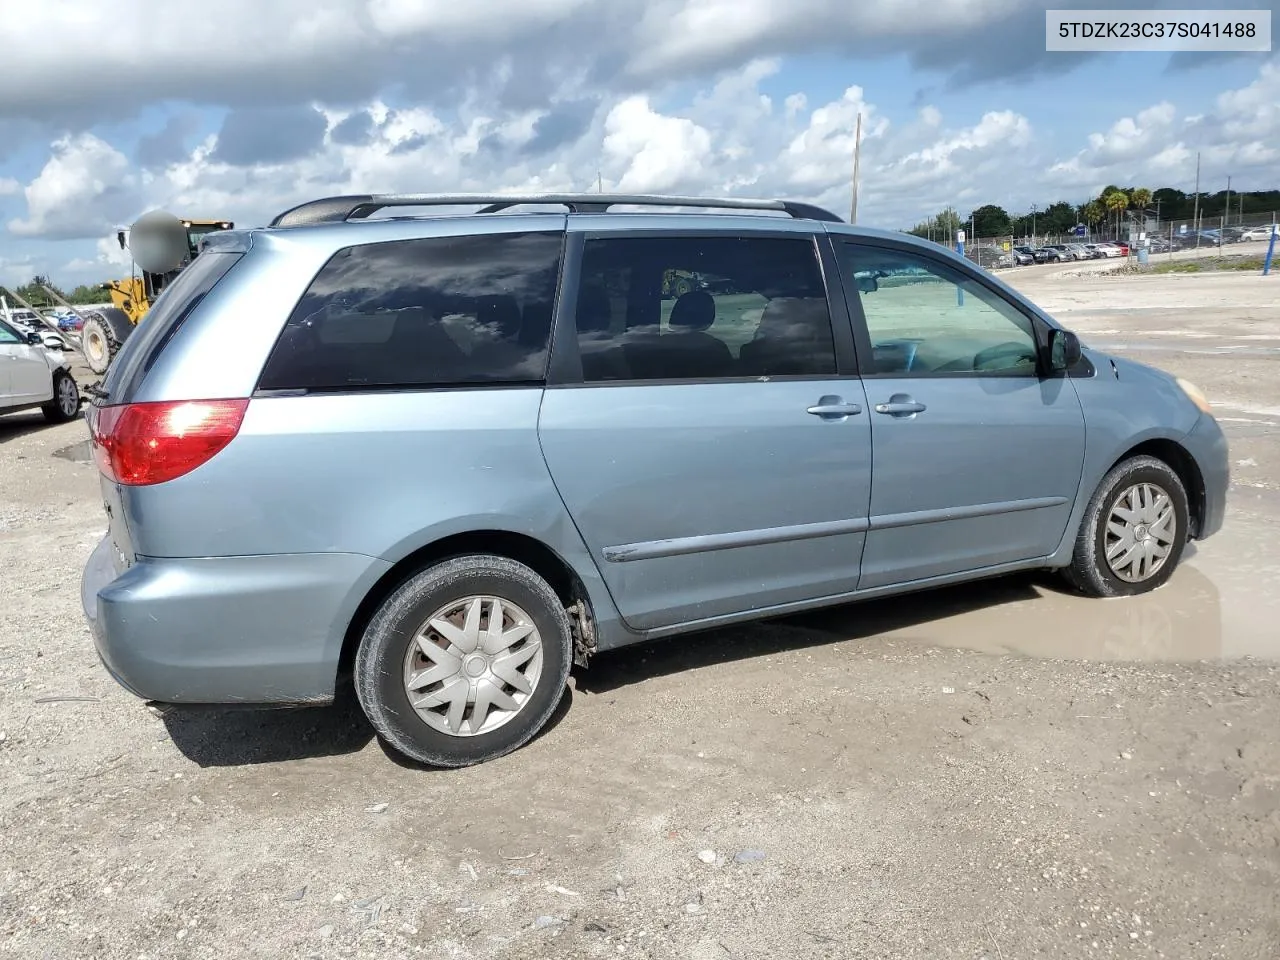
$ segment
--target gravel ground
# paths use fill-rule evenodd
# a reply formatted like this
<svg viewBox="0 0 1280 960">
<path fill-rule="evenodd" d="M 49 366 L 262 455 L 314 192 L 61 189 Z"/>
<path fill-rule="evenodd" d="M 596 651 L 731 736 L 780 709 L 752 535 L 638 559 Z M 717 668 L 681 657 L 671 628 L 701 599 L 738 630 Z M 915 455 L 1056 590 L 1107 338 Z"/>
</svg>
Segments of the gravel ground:
<svg viewBox="0 0 1280 960">
<path fill-rule="evenodd" d="M 701 635 L 601 657 L 580 672 L 549 730 L 517 754 L 474 769 L 440 772 L 409 767 L 382 749 L 354 706 L 280 713 L 207 711 L 153 718 L 99 667 L 78 607 L 79 569 L 105 526 L 93 467 L 78 461 L 84 425 L 45 427 L 38 414 L 0 418 L 0 770 L 0 954 L 26 958 L 541 957 L 1047 957 L 1273 958 L 1280 952 L 1280 678 L 1274 609 L 1280 586 L 1280 389 L 1275 379 L 1280 298 L 1257 277 L 1072 278 L 1032 269 L 1017 281 L 1087 338 L 1179 372 L 1232 406 L 1222 408 L 1238 468 L 1226 530 L 1196 550 L 1167 588 L 1141 601 L 1088 601 L 1064 595 L 1051 578 L 1022 577 Z"/>
</svg>

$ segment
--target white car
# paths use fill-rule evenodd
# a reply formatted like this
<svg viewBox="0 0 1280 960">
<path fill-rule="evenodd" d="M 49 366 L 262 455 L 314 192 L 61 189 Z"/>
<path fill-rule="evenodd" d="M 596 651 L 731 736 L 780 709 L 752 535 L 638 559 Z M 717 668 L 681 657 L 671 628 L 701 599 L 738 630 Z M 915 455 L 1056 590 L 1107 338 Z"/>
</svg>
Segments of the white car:
<svg viewBox="0 0 1280 960">
<path fill-rule="evenodd" d="M 80 410 L 81 400 L 79 389 L 61 352 L 47 349 L 42 343 L 39 333 L 22 331 L 0 318 L 0 414 L 39 407 L 46 419 L 54 423 L 68 422 L 76 417 Z"/>
<path fill-rule="evenodd" d="M 1280 237 L 1280 224 L 1270 224 L 1272 225 L 1259 226 L 1246 229 L 1239 236 L 1239 242 L 1267 240 L 1273 233 Z"/>
<path fill-rule="evenodd" d="M 36 332 L 40 334 L 41 341 L 46 347 L 56 350 L 65 350 L 70 349 L 68 342 L 62 335 L 52 329 L 38 316 L 32 310 L 22 309 L 9 309 L 7 317 L 0 311 L 0 319 L 5 319 L 21 333 Z"/>
</svg>

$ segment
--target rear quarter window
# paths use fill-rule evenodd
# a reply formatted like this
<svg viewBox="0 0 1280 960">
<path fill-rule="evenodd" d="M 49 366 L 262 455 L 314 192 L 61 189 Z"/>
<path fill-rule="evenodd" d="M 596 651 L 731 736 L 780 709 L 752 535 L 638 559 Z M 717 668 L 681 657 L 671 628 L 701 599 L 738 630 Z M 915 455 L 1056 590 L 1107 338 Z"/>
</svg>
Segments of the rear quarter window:
<svg viewBox="0 0 1280 960">
<path fill-rule="evenodd" d="M 227 274 L 242 257 L 243 253 L 204 251 L 164 288 L 115 358 L 108 370 L 103 386 L 112 402 L 126 402 L 137 390 L 146 374 L 173 335 L 204 298 Z"/>
<path fill-rule="evenodd" d="M 538 382 L 544 380 L 554 304 L 563 248 L 562 232 L 529 232 L 413 239 L 354 246 L 338 251 L 319 273 L 293 311 L 261 375 L 258 389 L 324 391 Z"/>
</svg>

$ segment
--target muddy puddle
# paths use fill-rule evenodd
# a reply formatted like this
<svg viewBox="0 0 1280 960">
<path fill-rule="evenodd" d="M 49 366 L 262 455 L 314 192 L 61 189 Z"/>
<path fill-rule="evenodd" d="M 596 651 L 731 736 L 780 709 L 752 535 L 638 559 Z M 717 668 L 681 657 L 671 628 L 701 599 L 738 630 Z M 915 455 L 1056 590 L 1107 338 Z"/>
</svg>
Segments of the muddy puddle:
<svg viewBox="0 0 1280 960">
<path fill-rule="evenodd" d="M 1280 661 L 1280 524 L 1266 524 L 1264 529 L 1240 518 L 1204 544 L 1192 544 L 1173 578 L 1161 589 L 1140 597 L 1100 600 L 1071 593 L 1051 572 L 1011 577 L 848 606 L 786 619 L 788 623 L 830 633 L 842 639 L 905 640 L 931 645 L 1026 657 L 1102 661 L 1190 661 L 1244 658 Z"/>
</svg>

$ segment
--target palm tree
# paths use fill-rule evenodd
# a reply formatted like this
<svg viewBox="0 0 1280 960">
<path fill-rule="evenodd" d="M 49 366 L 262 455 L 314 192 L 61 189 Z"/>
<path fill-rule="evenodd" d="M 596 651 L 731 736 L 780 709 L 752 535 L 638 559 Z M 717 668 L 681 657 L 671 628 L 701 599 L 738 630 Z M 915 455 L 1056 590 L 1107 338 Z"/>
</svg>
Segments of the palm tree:
<svg viewBox="0 0 1280 960">
<path fill-rule="evenodd" d="M 1121 215 L 1128 207 L 1130 203 L 1130 197 L 1121 190 L 1115 189 L 1102 197 L 1102 202 L 1107 210 L 1114 213 L 1116 217 L 1116 237 L 1118 238 L 1120 234 Z"/>
<path fill-rule="evenodd" d="M 1093 228 L 1106 217 L 1106 211 L 1102 204 L 1097 200 L 1093 200 L 1085 204 L 1083 211 L 1083 215 L 1086 222 Z"/>
<path fill-rule="evenodd" d="M 1140 229 L 1145 229 L 1146 221 L 1146 210 L 1150 206 L 1152 199 L 1152 194 L 1150 190 L 1146 188 L 1136 188 L 1131 192 L 1130 197 L 1132 205 L 1138 210 L 1141 218 L 1142 226 Z"/>
</svg>

